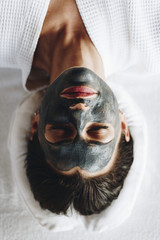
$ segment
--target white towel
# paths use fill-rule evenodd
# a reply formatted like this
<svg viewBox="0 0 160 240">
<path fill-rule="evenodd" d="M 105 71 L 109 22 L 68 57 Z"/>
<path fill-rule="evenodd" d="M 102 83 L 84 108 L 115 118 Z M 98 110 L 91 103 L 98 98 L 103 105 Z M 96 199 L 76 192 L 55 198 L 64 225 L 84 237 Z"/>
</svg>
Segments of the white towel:
<svg viewBox="0 0 160 240">
<path fill-rule="evenodd" d="M 41 209 L 39 202 L 35 201 L 29 185 L 28 179 L 27 179 L 24 165 L 27 149 L 27 142 L 30 132 L 31 122 L 33 114 L 39 107 L 43 95 L 42 91 L 37 93 L 31 94 L 22 101 L 15 112 L 10 129 L 9 140 L 9 147 L 13 170 L 18 188 L 25 202 L 32 214 L 38 221 L 40 224 L 53 231 L 64 231 L 73 229 L 78 226 L 80 226 L 88 230 L 101 232 L 108 229 L 112 229 L 118 226 L 128 218 L 132 210 L 138 194 L 144 171 L 147 149 L 147 140 L 146 125 L 143 117 L 140 111 L 131 98 L 120 86 L 110 83 L 110 85 L 117 98 L 119 104 L 119 108 L 123 111 L 127 118 L 130 131 L 134 141 L 134 160 L 128 175 L 125 181 L 124 186 L 120 193 L 118 199 L 113 201 L 110 207 L 109 207 L 101 213 L 90 216 L 82 216 L 73 210 L 68 210 L 68 216 L 54 214 L 46 210 Z"/>
</svg>

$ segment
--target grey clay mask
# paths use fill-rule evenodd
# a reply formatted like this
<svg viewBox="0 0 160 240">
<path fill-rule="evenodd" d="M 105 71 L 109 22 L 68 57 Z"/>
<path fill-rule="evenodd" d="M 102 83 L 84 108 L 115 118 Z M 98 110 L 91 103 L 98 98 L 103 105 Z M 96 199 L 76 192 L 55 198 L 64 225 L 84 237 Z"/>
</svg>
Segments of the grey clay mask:
<svg viewBox="0 0 160 240">
<path fill-rule="evenodd" d="M 40 110 L 39 133 L 40 142 L 46 158 L 52 166 L 61 171 L 68 171 L 77 166 L 92 173 L 100 170 L 106 166 L 112 157 L 120 132 L 120 123 L 118 105 L 117 101 L 112 91 L 106 83 L 91 70 L 84 68 L 71 68 L 62 73 L 48 88 L 43 98 Z M 93 122 L 104 123 L 112 125 L 115 133 L 113 139 L 107 143 L 88 143 L 81 138 L 81 134 L 87 123 L 91 123 Z M 66 141 L 58 143 L 51 143 L 46 140 L 45 135 L 45 128 L 47 124 L 72 124 L 76 130 L 76 136 L 73 140 L 68 142 Z M 97 91 L 97 97 L 89 99 L 80 98 L 72 99 L 62 98 L 60 95 L 61 91 L 72 86 L 85 86 L 90 87 Z M 69 108 L 71 105 L 78 103 L 86 103 L 89 107 L 88 111 L 77 110 L 73 110 Z"/>
</svg>

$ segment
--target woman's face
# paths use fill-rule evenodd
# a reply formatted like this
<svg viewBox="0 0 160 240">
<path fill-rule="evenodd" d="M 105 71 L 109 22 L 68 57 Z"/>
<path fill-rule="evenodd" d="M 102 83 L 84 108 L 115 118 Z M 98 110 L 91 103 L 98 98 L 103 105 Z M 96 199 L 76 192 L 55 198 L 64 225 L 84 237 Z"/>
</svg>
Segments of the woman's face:
<svg viewBox="0 0 160 240">
<path fill-rule="evenodd" d="M 106 166 L 112 157 L 117 143 L 119 139 L 121 130 L 117 100 L 108 85 L 93 72 L 91 70 L 84 68 L 70 68 L 61 74 L 50 86 L 47 90 L 43 99 L 40 111 L 39 128 L 39 134 L 40 142 L 46 158 L 50 165 L 61 171 L 68 171 L 76 167 L 79 167 L 91 173 L 99 171 Z"/>
</svg>

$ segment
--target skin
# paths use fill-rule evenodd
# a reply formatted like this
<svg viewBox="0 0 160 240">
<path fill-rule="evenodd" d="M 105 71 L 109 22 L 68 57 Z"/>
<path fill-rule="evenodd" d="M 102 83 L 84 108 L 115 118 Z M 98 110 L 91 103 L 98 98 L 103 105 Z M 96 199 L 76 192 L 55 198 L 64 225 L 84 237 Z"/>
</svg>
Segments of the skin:
<svg viewBox="0 0 160 240">
<path fill-rule="evenodd" d="M 51 0 L 46 18 L 45 19 L 33 60 L 32 68 L 26 85 L 28 89 L 32 89 L 45 85 L 49 85 L 55 81 L 66 69 L 81 67 L 87 68 L 91 70 L 104 80 L 104 72 L 102 60 L 97 50 L 90 39 L 82 21 L 74 0 L 62 1 L 63 0 L 55 1 Z M 114 163 L 117 151 L 117 148 L 121 134 L 125 134 L 126 141 L 129 141 L 129 133 L 126 120 L 122 113 L 120 113 L 120 130 L 117 134 L 113 152 L 112 153 L 112 157 L 108 164 L 104 168 L 91 171 L 85 170 L 77 166 L 67 171 L 63 171 L 59 169 L 60 172 L 68 175 L 78 171 L 85 176 L 94 176 L 101 175 L 109 171 Z M 83 102 L 76 104 L 72 104 L 69 109 L 84 112 L 89 111 L 87 104 Z M 37 116 L 33 120 L 30 139 L 32 139 L 34 132 L 37 131 L 39 115 Z M 86 129 L 91 122 L 87 122 L 84 127 L 82 136 L 84 140 L 92 140 L 91 137 L 95 140 L 95 136 L 88 136 Z M 98 137 L 97 141 L 102 142 L 108 141 L 107 138 L 112 140 L 114 135 L 113 131 L 105 137 Z M 72 136 L 68 136 L 73 139 L 77 136 L 77 129 L 72 126 Z M 63 140 L 64 136 L 58 131 L 53 135 L 59 136 L 57 141 Z M 56 143 L 54 139 L 51 140 L 49 136 L 45 135 L 46 139 L 55 143 Z M 92 129 L 96 126 L 97 122 L 92 122 Z M 53 164 L 46 159 L 49 164 L 54 168 Z M 48 128 L 51 126 L 46 126 L 46 133 Z M 72 18 L 70 17 L 70 13 L 72 13 Z"/>
<path fill-rule="evenodd" d="M 107 165 L 111 158 L 120 132 L 120 124 L 118 106 L 117 101 L 113 93 L 107 84 L 93 72 L 91 70 L 84 68 L 70 68 L 58 77 L 50 86 L 47 90 L 43 99 L 40 110 L 39 133 L 40 141 L 46 157 L 48 161 L 52 164 L 59 170 L 64 171 L 68 171 L 77 166 L 90 172 L 98 171 Z M 87 86 L 88 91 L 93 90 L 93 95 L 85 96 L 78 90 L 78 94 L 72 92 L 65 95 L 66 89 L 86 89 Z M 88 106 L 88 110 L 75 109 L 69 108 L 77 104 L 79 104 Z"/>
<path fill-rule="evenodd" d="M 120 138 L 120 136 L 122 133 L 125 137 L 126 142 L 129 142 L 130 140 L 130 136 L 128 127 L 127 120 L 125 116 L 122 111 L 119 111 L 120 121 L 120 133 L 116 144 L 115 147 L 112 157 L 107 165 L 99 171 L 93 172 L 92 173 L 84 170 L 77 166 L 69 171 L 61 171 L 56 169 L 51 163 L 46 160 L 47 162 L 53 169 L 61 174 L 66 175 L 71 175 L 77 172 L 78 171 L 82 176 L 86 178 L 91 177 L 101 176 L 111 171 L 114 165 L 117 154 L 117 150 Z M 38 131 L 39 119 L 39 113 L 37 113 L 33 118 L 32 123 L 30 137 L 31 142 L 33 139 L 33 135 Z M 101 141 L 100 138 L 97 140 Z"/>
<path fill-rule="evenodd" d="M 97 50 L 89 37 L 81 18 L 75 2 L 74 0 L 58 0 L 60 1 L 51 0 L 45 20 L 43 26 L 38 42 L 34 56 L 30 75 L 29 75 L 26 87 L 31 90 L 35 89 L 44 85 L 48 85 L 52 83 L 59 75 L 67 69 L 73 67 L 85 67 L 91 70 L 104 80 L 105 79 L 104 74 L 103 62 Z M 72 18 L 70 17 L 72 14 Z"/>
</svg>

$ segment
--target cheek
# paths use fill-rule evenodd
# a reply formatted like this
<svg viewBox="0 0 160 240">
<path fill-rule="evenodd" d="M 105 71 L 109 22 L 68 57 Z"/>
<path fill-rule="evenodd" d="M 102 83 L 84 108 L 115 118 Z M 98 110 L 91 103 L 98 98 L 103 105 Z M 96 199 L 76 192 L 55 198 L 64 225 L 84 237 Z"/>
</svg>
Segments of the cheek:
<svg viewBox="0 0 160 240">
<path fill-rule="evenodd" d="M 113 123 L 113 125 L 116 121 L 116 116 L 115 112 L 113 108 L 107 105 L 103 105 L 99 106 L 95 108 L 94 109 L 91 114 L 92 114 L 92 118 L 96 118 L 97 121 L 101 121 L 109 123 Z"/>
<path fill-rule="evenodd" d="M 113 123 L 115 120 L 115 116 L 114 111 L 110 109 L 111 110 L 105 111 L 105 117 L 108 122 L 113 124 Z"/>
<path fill-rule="evenodd" d="M 46 119 L 46 123 L 53 123 L 54 121 L 57 122 L 66 122 L 66 121 L 68 122 L 70 118 L 70 114 L 68 110 L 62 106 L 61 105 L 57 105 L 57 106 L 50 107 L 47 113 Z"/>
</svg>

